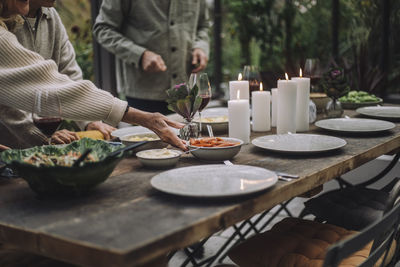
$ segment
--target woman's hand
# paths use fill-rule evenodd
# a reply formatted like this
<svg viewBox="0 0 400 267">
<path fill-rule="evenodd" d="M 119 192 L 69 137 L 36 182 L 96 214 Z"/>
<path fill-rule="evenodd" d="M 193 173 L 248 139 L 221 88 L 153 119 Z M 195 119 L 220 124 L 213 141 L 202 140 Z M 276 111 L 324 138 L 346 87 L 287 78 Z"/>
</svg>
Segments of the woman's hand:
<svg viewBox="0 0 400 267">
<path fill-rule="evenodd" d="M 111 132 L 115 131 L 117 129 L 107 124 L 100 121 L 95 121 L 97 122 L 92 122 L 87 125 L 86 130 L 97 130 L 101 132 L 106 140 L 110 140 L 111 138 Z"/>
<path fill-rule="evenodd" d="M 68 144 L 74 141 L 79 140 L 79 137 L 75 134 L 77 133 L 69 131 L 65 129 L 57 131 L 51 136 L 50 141 L 51 144 Z"/>
<path fill-rule="evenodd" d="M 0 145 L 0 152 L 2 152 L 2 151 L 10 149 L 9 147 L 2 145 Z"/>
<path fill-rule="evenodd" d="M 183 127 L 183 124 L 171 120 L 165 116 L 159 113 L 151 113 L 132 108 L 129 108 L 129 111 L 123 117 L 122 121 L 129 123 L 136 123 L 149 129 L 153 131 L 164 141 L 169 143 L 174 146 L 186 151 L 187 149 L 184 141 L 179 138 L 171 129 L 170 126 L 178 129 Z"/>
</svg>

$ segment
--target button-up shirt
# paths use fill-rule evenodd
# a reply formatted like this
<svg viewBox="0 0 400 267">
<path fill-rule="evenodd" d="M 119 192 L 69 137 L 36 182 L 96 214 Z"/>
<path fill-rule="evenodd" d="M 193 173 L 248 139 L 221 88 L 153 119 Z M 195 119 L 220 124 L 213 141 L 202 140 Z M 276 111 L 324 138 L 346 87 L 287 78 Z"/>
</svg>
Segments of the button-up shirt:
<svg viewBox="0 0 400 267">
<path fill-rule="evenodd" d="M 99 43 L 116 56 L 117 80 L 118 86 L 127 96 L 141 99 L 154 100 L 165 100 L 167 96 L 165 91 L 176 84 L 186 81 L 192 69 L 192 52 L 194 48 L 201 48 L 208 56 L 209 52 L 209 15 L 205 0 L 148 0 L 144 1 L 124 0 L 103 0 L 99 15 L 94 26 L 94 35 Z M 158 54 L 162 57 L 167 67 L 166 72 L 150 73 L 144 72 L 140 64 L 142 55 L 145 50 L 149 50 Z"/>
</svg>

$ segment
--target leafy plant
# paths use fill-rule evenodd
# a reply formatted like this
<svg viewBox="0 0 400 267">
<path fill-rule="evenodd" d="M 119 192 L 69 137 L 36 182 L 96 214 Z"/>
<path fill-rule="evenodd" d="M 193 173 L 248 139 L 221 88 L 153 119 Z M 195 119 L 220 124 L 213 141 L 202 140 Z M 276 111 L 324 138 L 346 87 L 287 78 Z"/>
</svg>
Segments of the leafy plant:
<svg viewBox="0 0 400 267">
<path fill-rule="evenodd" d="M 186 83 L 181 83 L 166 91 L 168 96 L 167 102 L 168 104 L 168 109 L 179 114 L 185 119 L 190 122 L 195 114 L 198 110 L 201 104 L 202 99 L 198 94 L 199 89 L 196 84 L 190 90 Z"/>
<path fill-rule="evenodd" d="M 91 6 L 90 1 L 84 0 L 76 0 L 64 1 L 56 0 L 56 8 L 61 18 L 76 52 L 76 59 L 78 64 L 82 70 L 84 79 L 88 79 L 94 81 L 93 52 L 91 14 Z"/>
<path fill-rule="evenodd" d="M 337 99 L 342 96 L 346 94 L 350 89 L 350 88 L 343 69 L 341 68 L 333 68 L 328 71 L 324 73 L 320 84 L 328 96 L 334 99 Z"/>
<path fill-rule="evenodd" d="M 81 68 L 83 73 L 83 78 L 85 79 L 94 80 L 93 57 L 93 48 L 91 28 L 91 24 L 88 19 L 81 29 L 78 25 L 74 25 L 71 29 L 71 41 L 74 47 L 76 54 L 76 60 L 78 64 Z"/>
</svg>

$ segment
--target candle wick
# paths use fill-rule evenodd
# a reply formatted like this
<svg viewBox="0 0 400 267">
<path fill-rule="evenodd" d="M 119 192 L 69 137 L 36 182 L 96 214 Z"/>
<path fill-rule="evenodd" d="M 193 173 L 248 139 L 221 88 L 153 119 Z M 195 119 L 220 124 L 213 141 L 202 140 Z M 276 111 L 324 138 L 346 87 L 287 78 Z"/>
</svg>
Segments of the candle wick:
<svg viewBox="0 0 400 267">
<path fill-rule="evenodd" d="M 289 80 L 288 74 L 286 72 L 285 75 L 286 80 Z"/>
</svg>

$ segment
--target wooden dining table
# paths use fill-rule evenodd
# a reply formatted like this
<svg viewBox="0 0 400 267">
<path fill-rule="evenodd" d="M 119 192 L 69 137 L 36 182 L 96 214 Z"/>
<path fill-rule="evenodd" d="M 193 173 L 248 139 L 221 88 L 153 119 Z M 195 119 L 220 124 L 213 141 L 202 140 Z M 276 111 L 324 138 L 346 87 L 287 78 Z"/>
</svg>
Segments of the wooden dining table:
<svg viewBox="0 0 400 267">
<path fill-rule="evenodd" d="M 172 251 L 183 248 L 211 235 L 313 189 L 384 154 L 398 151 L 400 147 L 400 122 L 395 122 L 396 127 L 391 130 L 373 134 L 341 134 L 330 132 L 311 126 L 309 133 L 336 136 L 344 139 L 348 145 L 334 151 L 307 155 L 292 155 L 275 153 L 258 148 L 251 144 L 243 145 L 240 153 L 231 160 L 234 164 L 250 165 L 299 175 L 301 177 L 289 182 L 279 181 L 272 187 L 266 190 L 245 196 L 215 199 L 182 197 L 159 192 L 151 186 L 150 179 L 164 170 L 147 169 L 134 157 L 127 158 L 120 162 L 110 177 L 87 195 L 76 197 L 44 198 L 37 196 L 23 179 L 0 179 L 0 243 L 9 244 L 20 249 L 83 266 L 138 266 L 163 256 Z M 206 164 L 190 155 L 183 155 L 176 168 Z M 274 130 L 270 132 L 251 133 L 251 139 L 268 134 L 274 134 Z M 358 116 L 354 111 L 346 110 L 345 114 L 349 116 Z"/>
</svg>

